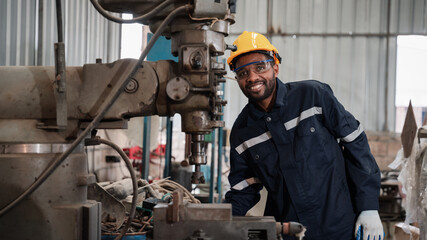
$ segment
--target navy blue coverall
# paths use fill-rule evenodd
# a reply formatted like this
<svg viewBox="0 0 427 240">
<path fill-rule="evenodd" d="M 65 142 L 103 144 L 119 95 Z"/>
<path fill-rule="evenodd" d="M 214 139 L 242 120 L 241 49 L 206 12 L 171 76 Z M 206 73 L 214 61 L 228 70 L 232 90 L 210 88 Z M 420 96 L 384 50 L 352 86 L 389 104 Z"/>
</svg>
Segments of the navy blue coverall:
<svg viewBox="0 0 427 240">
<path fill-rule="evenodd" d="M 297 221 L 307 227 L 306 238 L 310 240 L 341 239 L 353 239 L 354 225 L 358 214 L 364 210 L 378 210 L 379 205 L 378 200 L 380 188 L 380 171 L 370 151 L 366 136 L 358 121 L 337 101 L 329 85 L 313 80 L 285 83 L 277 79 L 277 90 L 275 104 L 270 112 L 259 111 L 253 102 L 249 102 L 242 111 L 233 125 L 230 138 L 231 148 L 230 152 L 231 170 L 228 178 L 232 189 L 226 193 L 225 201 L 232 204 L 233 215 L 243 215 L 260 200 L 259 192 L 263 186 L 267 189 L 268 195 L 264 216 L 274 216 L 277 222 Z"/>
</svg>

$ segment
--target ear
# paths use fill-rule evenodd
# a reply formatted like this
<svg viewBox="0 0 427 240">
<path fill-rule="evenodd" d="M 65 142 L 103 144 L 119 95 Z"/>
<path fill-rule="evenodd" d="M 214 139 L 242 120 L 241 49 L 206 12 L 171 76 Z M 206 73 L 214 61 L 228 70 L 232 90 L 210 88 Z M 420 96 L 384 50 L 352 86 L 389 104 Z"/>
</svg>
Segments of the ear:
<svg viewBox="0 0 427 240">
<path fill-rule="evenodd" d="M 279 70 L 279 66 L 280 65 L 276 64 L 273 66 L 273 70 L 276 77 L 278 76 Z"/>
</svg>

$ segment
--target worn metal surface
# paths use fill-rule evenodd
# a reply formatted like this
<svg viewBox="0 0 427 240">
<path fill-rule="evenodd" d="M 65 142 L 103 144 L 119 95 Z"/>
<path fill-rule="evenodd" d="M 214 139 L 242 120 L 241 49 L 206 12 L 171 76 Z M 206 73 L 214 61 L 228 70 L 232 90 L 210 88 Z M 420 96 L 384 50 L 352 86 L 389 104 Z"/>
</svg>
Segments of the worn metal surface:
<svg viewBox="0 0 427 240">
<path fill-rule="evenodd" d="M 215 17 L 221 19 L 222 19 L 226 16 L 228 8 L 228 0 L 204 1 L 206 0 L 195 0 L 194 3 L 195 7 L 194 8 L 194 17 L 200 18 L 207 17 L 211 17 L 209 18 Z"/>
<path fill-rule="evenodd" d="M 47 134 L 48 131 L 37 127 L 41 122 L 37 120 L 29 119 L 0 119 L 0 140 L 1 144 L 20 143 L 50 143 L 62 143 L 66 142 L 66 139 L 71 139 L 75 138 L 79 128 L 79 124 L 77 120 L 69 121 L 68 123 L 69 127 L 64 131 L 51 131 Z M 52 122 L 53 125 L 56 122 Z"/>
<path fill-rule="evenodd" d="M 86 64 L 83 68 L 83 82 L 80 87 L 79 97 L 79 109 L 81 116 L 86 116 L 90 119 L 97 115 L 106 98 L 116 91 L 119 86 L 125 79 L 136 62 L 136 60 L 130 59 L 124 59 L 108 64 Z M 104 118 L 119 119 L 140 116 L 151 115 L 156 113 L 155 107 L 155 103 L 158 85 L 158 79 L 155 70 L 147 63 L 143 63 L 142 69 L 140 68 L 135 76 L 135 80 L 137 81 L 139 86 L 135 91 L 122 93 L 113 106 L 108 112 Z"/>
<path fill-rule="evenodd" d="M 36 153 L 34 154 L 56 153 L 61 153 L 67 150 L 70 146 L 70 144 L 57 144 L 38 143 L 34 144 L 1 144 L 2 148 L 1 149 L 0 154 L 29 154 Z M 80 146 L 75 149 L 74 152 L 82 152 L 84 147 L 80 145 Z"/>
<path fill-rule="evenodd" d="M 0 112 L 2 112 L 1 119 L 56 119 L 56 108 L 54 92 L 55 87 L 54 84 L 55 80 L 54 71 L 54 67 L 19 66 L 21 67 L 0 67 L 0 85 L 4 87 L 0 87 L 0 101 L 5 104 L 0 104 Z M 68 97 L 69 101 L 68 106 L 76 106 L 78 98 L 75 96 L 79 93 L 71 93 L 77 91 L 81 83 L 82 67 L 67 68 L 67 76 L 70 93 Z M 69 109 L 69 116 L 74 115 L 71 107 Z"/>
<path fill-rule="evenodd" d="M 188 95 L 190 90 L 190 86 L 187 80 L 183 78 L 177 78 L 171 79 L 167 84 L 166 90 L 168 97 L 175 100 L 175 101 L 179 101 L 185 99 Z"/>
<path fill-rule="evenodd" d="M 161 221 L 175 222 L 192 220 L 196 220 L 225 221 L 232 221 L 231 208 L 231 204 L 202 204 L 180 203 L 175 205 L 175 208 L 171 207 L 175 204 L 174 203 L 169 204 L 165 203 L 160 203 L 156 205 L 154 211 L 156 220 Z M 175 221 L 171 221 L 169 213 L 169 209 L 175 209 L 176 213 L 178 213 L 181 220 Z"/>
<path fill-rule="evenodd" d="M 15 208 L 0 218 L 0 239 L 81 239 L 83 224 L 83 217 L 82 210 L 83 206 L 90 207 L 94 204 L 86 200 L 87 190 L 86 186 L 79 185 L 79 177 L 87 174 L 86 156 L 81 147 L 79 151 L 74 152 L 70 156 L 53 174 L 42 186 Z M 35 145 L 28 145 L 28 148 L 20 145 L 13 150 L 14 153 L 0 153 L 0 181 L 1 191 L 4 193 L 0 199 L 0 206 L 4 206 L 26 189 L 32 183 L 57 155 L 54 145 L 51 145 L 51 154 L 45 149 L 39 153 L 31 153 L 39 151 Z M 101 219 L 93 217 L 89 220 L 88 224 L 97 225 Z M 42 147 L 48 145 L 39 145 L 40 151 Z M 60 150 L 61 145 L 57 145 Z"/>
<path fill-rule="evenodd" d="M 212 219 L 184 220 L 171 224 L 167 223 L 166 221 L 157 219 L 159 213 L 155 207 L 154 216 L 155 214 L 154 223 L 155 227 L 154 232 L 154 239 L 158 240 L 179 239 L 186 239 L 194 234 L 195 231 L 202 230 L 205 234 L 206 237 L 210 237 L 212 239 L 234 239 L 239 240 L 256 239 L 275 240 L 277 239 L 275 226 L 276 224 L 274 217 L 233 217 L 228 220 L 215 220 L 215 215 L 211 214 L 209 209 L 199 209 L 203 212 L 198 215 L 203 215 L 203 213 L 208 216 L 213 217 Z"/>
<path fill-rule="evenodd" d="M 88 199 L 87 204 L 83 205 L 82 209 L 83 215 L 83 222 L 82 226 L 83 230 L 82 235 L 82 239 L 91 239 L 95 240 L 97 239 L 101 239 L 101 210 L 102 208 L 101 203 L 95 201 L 89 200 Z"/>
<path fill-rule="evenodd" d="M 94 183 L 88 187 L 88 196 L 87 194 L 88 199 L 95 200 L 102 204 L 102 208 L 101 219 L 105 222 L 112 218 L 115 219 L 115 225 L 116 229 L 122 226 L 125 219 L 126 215 L 125 207 L 122 202 L 121 202 L 114 197 L 97 183 Z"/>
<path fill-rule="evenodd" d="M 64 130 L 67 126 L 68 117 L 67 112 L 68 107 L 67 102 L 66 74 L 65 51 L 65 46 L 63 42 L 58 42 L 60 43 L 55 43 L 55 79 L 56 91 L 54 91 L 55 98 L 56 102 L 56 128 Z M 62 25 L 62 20 L 60 22 Z"/>
<path fill-rule="evenodd" d="M 55 88 L 53 84 L 55 82 L 54 67 L 31 67 L 0 67 L 0 84 L 5 87 L 0 89 L 0 99 L 4 104 L 0 105 L 1 119 L 56 119 Z M 123 81 L 132 66 L 135 64 L 136 60 L 127 59 L 108 64 L 87 64 L 83 67 L 67 67 L 67 80 L 68 88 L 67 92 L 68 114 L 68 119 L 91 119 L 98 114 L 98 112 L 105 100 L 112 92 L 117 90 L 118 85 Z M 143 88 L 139 88 L 134 91 L 122 94 L 116 102 L 114 106 L 107 114 L 105 119 L 121 119 L 126 117 L 146 115 L 155 113 L 155 98 L 157 91 L 158 82 L 156 74 L 152 67 L 144 63 L 145 66 L 136 74 L 135 79 Z"/>
<path fill-rule="evenodd" d="M 66 69 L 68 118 L 67 128 L 62 131 L 55 131 L 50 126 L 56 122 L 58 101 L 55 101 L 55 84 L 57 80 L 53 67 L 0 67 L 0 85 L 5 87 L 0 89 L 0 100 L 4 103 L 0 107 L 0 130 L 6 130 L 0 134 L 0 142 L 7 145 L 13 143 L 37 144 L 46 143 L 68 143 L 77 137 L 83 122 L 90 121 L 100 113 L 112 95 L 119 96 L 102 120 L 122 124 L 124 119 L 137 116 L 158 115 L 167 116 L 179 113 L 183 115 L 183 131 L 197 135 L 208 133 L 213 128 L 224 124 L 218 119 L 222 106 L 219 102 L 217 87 L 225 73 L 220 64 L 210 64 L 225 51 L 224 37 L 227 33 L 229 22 L 224 21 L 212 28 L 213 19 L 197 20 L 190 20 L 187 14 L 181 15 L 181 20 L 173 21 L 165 34 L 171 38 L 181 62 L 160 61 L 156 63 L 143 63 L 134 76 L 131 84 L 126 86 L 126 90 L 122 94 L 119 88 L 136 64 L 136 60 L 127 59 L 105 64 L 87 64 L 82 67 L 70 67 Z M 87 227 L 100 226 L 91 221 L 99 221 L 97 204 L 88 207 L 86 184 L 90 182 L 90 176 L 84 177 L 87 172 L 86 156 L 82 153 L 74 153 L 30 196 L 31 202 L 13 209 L 4 216 L 0 222 L 2 239 L 25 238 L 32 236 L 39 236 L 44 239 L 79 239 L 83 237 L 100 237 L 94 232 Z M 23 154 L 5 154 L 0 154 L 0 160 L 2 167 L 0 181 L 3 191 L 13 193 L 0 200 L 0 206 L 4 206 L 25 190 L 59 153 Z M 169 98 L 166 91 L 168 81 L 177 77 L 188 80 L 188 95 L 184 94 L 179 101 Z M 80 39 L 74 39 L 67 46 L 69 54 L 82 56 L 81 47 L 73 44 Z M 13 225 L 25 211 L 29 214 L 22 222 L 31 225 L 18 234 L 18 229 L 24 229 L 20 224 Z M 39 49 L 47 49 L 44 35 L 38 35 Z M 103 47 L 102 51 L 108 52 L 109 47 L 103 45 L 99 39 L 95 48 Z M 80 29 L 66 29 L 66 39 Z M 154 30 L 162 17 L 160 13 L 159 18 L 150 22 Z M 42 57 L 37 57 L 38 63 L 50 62 Z M 196 169 L 200 170 L 201 161 L 197 161 Z M 203 149 L 199 149 L 196 154 L 204 154 Z M 89 23 L 87 31 L 94 32 Z M 44 22 L 38 26 L 51 22 L 41 18 Z M 132 2 L 139 5 L 150 2 Z M 71 21 L 71 27 L 80 25 Z M 101 39 L 111 39 L 108 35 Z M 72 61 L 67 61 L 69 65 L 74 65 Z M 11 228 L 7 233 L 2 230 Z M 6 153 L 6 146 L 1 150 Z M 163 13 L 171 12 L 165 9 Z M 187 0 L 179 3 L 186 4 Z M 223 15 L 227 12 L 224 8 Z"/>
<path fill-rule="evenodd" d="M 272 240 L 277 239 L 276 230 L 276 223 L 274 217 L 232 217 L 232 211 L 231 204 L 193 204 L 183 202 L 182 190 L 174 190 L 172 203 L 159 203 L 154 208 L 153 216 L 155 229 L 154 230 L 154 239 L 158 240 L 175 239 L 236 239 L 240 240 L 255 239 L 260 240 L 264 239 Z"/>
</svg>

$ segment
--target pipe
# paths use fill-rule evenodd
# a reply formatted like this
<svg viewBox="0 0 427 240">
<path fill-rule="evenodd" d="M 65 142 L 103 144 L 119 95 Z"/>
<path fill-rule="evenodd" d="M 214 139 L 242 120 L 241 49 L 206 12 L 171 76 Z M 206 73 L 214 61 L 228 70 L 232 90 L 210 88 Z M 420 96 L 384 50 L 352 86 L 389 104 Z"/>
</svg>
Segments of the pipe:
<svg viewBox="0 0 427 240">
<path fill-rule="evenodd" d="M 218 129 L 218 164 L 217 181 L 218 197 L 217 202 L 220 203 L 222 202 L 222 166 L 223 146 L 223 128 L 221 127 L 219 128 Z M 224 84 L 222 84 L 222 88 L 223 94 L 221 97 L 223 100 L 225 92 Z M 223 116 L 221 114 L 220 119 L 221 122 L 223 120 Z"/>
<path fill-rule="evenodd" d="M 98 0 L 90 0 L 92 4 L 99 13 L 109 20 L 118 23 L 131 23 L 140 22 L 149 19 L 162 10 L 168 5 L 175 1 L 173 0 L 166 0 L 149 12 L 145 14 L 135 18 L 131 19 L 125 19 L 117 17 L 114 16 L 108 13 L 98 2 Z"/>
<path fill-rule="evenodd" d="M 351 32 L 345 33 L 288 33 L 286 32 L 282 33 L 278 32 L 280 33 L 272 33 L 271 35 L 275 36 L 290 37 L 394 37 L 399 36 L 402 34 L 397 34 L 377 33 L 355 33 Z"/>
<path fill-rule="evenodd" d="M 50 164 L 48 168 L 46 168 L 36 181 L 32 184 L 19 196 L 3 208 L 0 211 L 0 217 L 13 208 L 24 199 L 28 197 L 32 193 L 40 186 L 71 153 L 80 143 L 99 123 L 107 112 L 123 91 L 135 74 L 142 64 L 143 61 L 154 44 L 155 42 L 171 21 L 180 13 L 185 10 L 188 11 L 193 7 L 190 5 L 186 5 L 176 9 L 169 14 L 161 24 L 158 29 L 149 42 L 147 46 L 142 53 L 138 61 L 125 81 L 121 85 L 119 89 L 105 102 L 101 111 L 92 121 L 87 127 L 71 145 L 69 149 L 64 152 Z"/>
<path fill-rule="evenodd" d="M 144 117 L 143 134 L 143 151 L 141 171 L 141 178 L 143 179 L 147 179 L 148 181 L 149 173 L 150 151 L 151 129 L 151 117 Z"/>
<path fill-rule="evenodd" d="M 173 127 L 173 118 L 169 117 L 166 117 L 166 142 L 165 157 L 165 161 L 163 177 L 166 178 L 170 176 L 171 174 L 171 157 L 172 147 Z"/>
<path fill-rule="evenodd" d="M 56 104 L 56 124 L 58 129 L 62 130 L 66 129 L 68 117 L 67 113 L 68 111 L 66 89 L 66 77 L 65 50 L 65 46 L 63 38 L 63 26 L 62 13 L 61 0 L 56 0 L 57 27 L 58 35 L 58 43 L 54 43 L 55 61 L 55 68 L 56 90 L 55 94 Z"/>
<path fill-rule="evenodd" d="M 211 147 L 212 145 L 211 154 L 211 161 L 210 174 L 210 178 L 209 197 L 209 203 L 214 203 L 214 188 L 215 180 L 214 176 L 215 170 L 215 134 L 216 132 L 214 128 L 211 133 Z"/>
<path fill-rule="evenodd" d="M 62 15 L 61 0 L 56 0 L 56 6 L 57 24 L 58 38 L 58 42 L 63 42 L 63 30 Z"/>
<path fill-rule="evenodd" d="M 388 81 L 389 73 L 388 75 L 389 69 L 389 51 L 390 27 L 391 7 L 391 0 L 387 0 L 387 29 L 386 36 L 387 34 L 386 41 L 386 46 L 385 67 L 385 80 L 384 105 L 384 114 L 385 118 L 384 120 L 383 131 L 387 132 L 389 131 L 388 120 Z"/>
</svg>

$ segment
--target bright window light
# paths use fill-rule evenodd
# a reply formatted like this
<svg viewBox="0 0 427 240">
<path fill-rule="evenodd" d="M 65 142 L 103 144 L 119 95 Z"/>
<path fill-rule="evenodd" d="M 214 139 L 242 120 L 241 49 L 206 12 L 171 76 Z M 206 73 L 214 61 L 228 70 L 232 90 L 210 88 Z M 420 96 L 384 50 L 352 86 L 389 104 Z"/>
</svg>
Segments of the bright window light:
<svg viewBox="0 0 427 240">
<path fill-rule="evenodd" d="M 137 23 L 133 24 L 122 24 L 121 48 L 121 53 L 120 58 L 131 58 L 138 59 L 141 53 L 143 44 L 143 37 L 142 24 L 138 24 Z M 127 19 L 132 19 L 134 15 L 130 14 L 122 14 L 122 18 Z"/>
<path fill-rule="evenodd" d="M 410 100 L 411 100 L 415 115 L 418 127 L 420 127 L 426 115 L 427 109 L 427 36 L 413 36 L 398 36 L 397 43 L 397 58 L 396 81 L 396 132 L 401 132 L 403 127 L 407 109 Z"/>
</svg>

